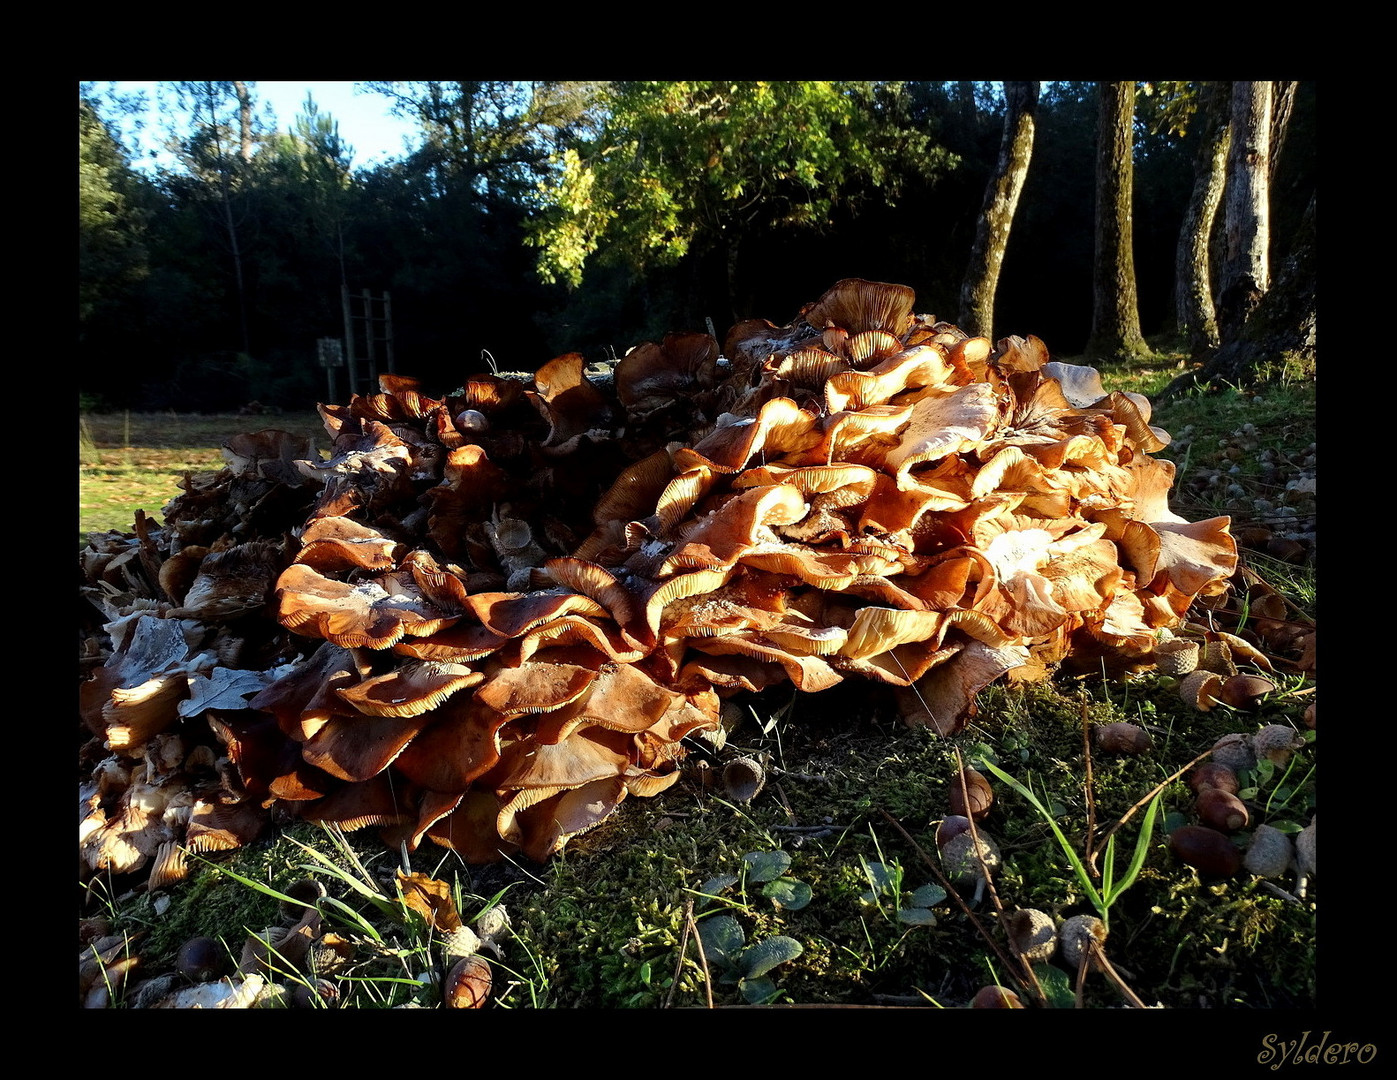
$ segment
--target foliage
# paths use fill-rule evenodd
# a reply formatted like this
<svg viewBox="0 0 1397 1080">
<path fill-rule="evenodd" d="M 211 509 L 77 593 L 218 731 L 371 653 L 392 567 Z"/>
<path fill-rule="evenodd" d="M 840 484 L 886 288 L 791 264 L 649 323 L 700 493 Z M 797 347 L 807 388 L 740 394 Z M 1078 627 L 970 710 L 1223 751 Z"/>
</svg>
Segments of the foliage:
<svg viewBox="0 0 1397 1080">
<path fill-rule="evenodd" d="M 867 83 L 787 81 L 735 83 L 711 82 L 623 82 L 612 85 L 605 97 L 605 119 L 596 137 L 567 147 L 559 157 L 559 173 L 541 188 L 542 211 L 531 231 L 530 242 L 540 248 L 539 272 L 544 279 L 579 286 L 586 263 L 594 253 L 642 270 L 651 265 L 673 265 L 689 253 L 716 247 L 736 248 L 746 236 L 763 230 L 827 226 L 835 203 L 846 199 L 896 196 L 899 158 L 933 175 L 954 163 L 945 151 L 932 145 L 926 134 L 900 123 L 901 87 Z"/>
<path fill-rule="evenodd" d="M 702 329 L 708 315 L 721 335 L 734 315 L 786 318 L 836 274 L 909 282 L 917 291 L 919 309 L 952 318 L 1004 112 L 997 84 L 986 82 L 585 83 L 492 81 L 364 84 L 419 120 L 418 141 L 397 158 L 357 168 L 331 117 L 312 104 L 280 131 L 266 119 L 251 82 L 251 160 L 242 158 L 239 104 L 232 84 L 204 83 L 181 101 L 176 84 L 159 84 L 170 124 L 199 120 L 196 132 L 181 131 L 179 158 L 163 172 L 134 172 L 112 134 L 123 115 L 121 102 L 91 83 L 80 94 L 80 381 L 83 392 L 114 407 L 228 409 L 252 400 L 304 410 L 319 394 L 316 339 L 343 335 L 340 288 L 392 293 L 396 366 L 435 385 L 455 384 L 486 348 L 508 369 L 531 370 L 548 357 L 576 348 L 599 360 L 675 328 Z M 1038 137 L 995 304 L 1003 333 L 1036 334 L 1056 353 L 1079 352 L 1088 333 L 1091 246 L 1093 83 L 1048 82 L 1037 112 Z M 1174 252 L 1197 124 L 1150 129 L 1157 105 L 1185 98 L 1158 82 L 1140 103 L 1136 156 L 1135 245 L 1142 325 L 1147 332 L 1173 324 Z M 1302 83 L 1273 190 L 1276 260 L 1283 258 L 1314 183 L 1314 84 Z M 540 259 L 558 282 L 581 280 L 573 292 L 539 278 Z M 240 287 L 230 244 L 236 239 L 242 276 Z"/>
<path fill-rule="evenodd" d="M 81 334 L 103 307 L 115 307 L 128 300 L 133 286 L 149 275 L 149 255 L 144 239 L 149 218 L 143 203 L 142 180 L 131 170 L 126 152 L 96 110 L 93 101 L 83 93 L 78 102 L 78 159 L 79 325 Z"/>
<path fill-rule="evenodd" d="M 475 197 L 490 201 L 519 201 L 538 179 L 550 152 L 567 138 L 589 126 L 591 104 L 600 83 L 553 81 L 495 81 L 368 82 L 365 87 L 388 98 L 399 115 L 413 117 L 421 127 L 423 143 L 410 159 L 410 166 L 430 176 L 439 195 L 458 185 Z"/>
</svg>

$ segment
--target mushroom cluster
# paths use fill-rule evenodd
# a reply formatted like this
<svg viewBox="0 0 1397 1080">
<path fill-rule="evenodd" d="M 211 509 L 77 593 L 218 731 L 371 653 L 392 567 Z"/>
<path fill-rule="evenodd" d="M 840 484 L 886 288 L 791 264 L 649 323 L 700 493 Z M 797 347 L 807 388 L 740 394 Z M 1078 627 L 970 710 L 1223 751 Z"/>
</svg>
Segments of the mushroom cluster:
<svg viewBox="0 0 1397 1080">
<path fill-rule="evenodd" d="M 608 816 L 627 795 L 654 795 L 676 782 L 686 736 L 718 736 L 721 699 L 786 681 L 812 693 L 858 677 L 900 689 L 906 720 L 952 735 L 972 716 L 976 692 L 1005 673 L 1038 678 L 1062 663 L 1119 670 L 1149 666 L 1161 630 L 1179 626 L 1196 596 L 1221 593 L 1237 562 L 1227 517 L 1189 524 L 1167 507 L 1174 466 L 1149 455 L 1167 444 L 1143 396 L 1105 392 L 1094 370 L 1053 362 L 1037 338 L 987 341 L 915 312 L 910 288 L 851 279 L 840 282 L 783 328 L 758 319 L 734 326 L 721 348 L 709 335 L 679 334 L 631 350 L 606 381 L 590 380 L 580 354 L 557 357 L 527 381 L 474 374 L 454 393 L 433 399 L 411 378 L 381 376 L 379 392 L 320 408 L 332 444 L 327 458 L 281 431 L 231 439 L 222 474 L 188 477 L 160 527 L 138 516 L 135 533 L 98 535 L 84 554 L 85 592 L 104 620 L 89 636 L 81 707 L 89 731 L 80 812 L 84 867 L 130 871 L 180 845 L 196 850 L 244 843 L 275 810 L 306 820 L 381 827 L 387 843 L 415 848 L 424 838 L 482 862 L 516 851 L 541 861 Z"/>
</svg>

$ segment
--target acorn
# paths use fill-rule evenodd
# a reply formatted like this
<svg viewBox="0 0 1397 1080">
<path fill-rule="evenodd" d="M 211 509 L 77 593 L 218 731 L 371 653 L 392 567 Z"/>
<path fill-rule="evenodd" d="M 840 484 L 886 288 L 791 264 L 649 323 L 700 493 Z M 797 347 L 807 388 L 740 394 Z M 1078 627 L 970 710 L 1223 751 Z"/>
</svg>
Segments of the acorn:
<svg viewBox="0 0 1397 1080">
<path fill-rule="evenodd" d="M 970 1008 L 1024 1008 L 1023 1004 L 1014 991 L 995 985 L 988 985 L 981 988 L 975 995 L 970 1004 Z"/>
<path fill-rule="evenodd" d="M 1231 833 L 1249 824 L 1249 814 L 1245 805 L 1236 795 L 1217 787 L 1206 787 L 1199 791 L 1195 804 L 1195 809 L 1203 823 L 1212 828 Z"/>
<path fill-rule="evenodd" d="M 443 1001 L 446 1008 L 481 1008 L 486 1004 L 491 986 L 492 978 L 490 964 L 478 954 L 461 959 L 451 967 L 443 987 Z"/>
<path fill-rule="evenodd" d="M 941 849 L 941 856 L 946 876 L 961 886 L 975 885 L 974 900 L 979 901 L 985 886 L 985 878 L 981 868 L 981 861 L 991 877 L 1000 869 L 1002 859 L 999 849 L 983 830 L 977 830 L 978 846 L 970 832 L 961 833 L 951 838 Z"/>
<path fill-rule="evenodd" d="M 1199 670 L 1212 672 L 1224 677 L 1229 677 L 1237 673 L 1237 669 L 1230 646 L 1225 641 L 1215 640 L 1206 643 L 1201 650 L 1198 662 Z"/>
<path fill-rule="evenodd" d="M 1274 691 L 1277 687 L 1274 682 L 1261 676 L 1246 674 L 1237 674 L 1228 678 L 1223 682 L 1220 692 L 1220 698 L 1226 704 L 1236 709 L 1249 711 L 1258 707 L 1266 695 Z"/>
<path fill-rule="evenodd" d="M 1225 834 L 1209 827 L 1191 825 L 1178 827 L 1169 836 L 1169 847 L 1182 861 L 1198 870 L 1203 875 L 1215 877 L 1234 876 L 1242 865 L 1242 855 Z"/>
<path fill-rule="evenodd" d="M 1215 762 L 1205 762 L 1196 767 L 1189 775 L 1188 783 L 1196 795 L 1206 788 L 1217 788 L 1236 796 L 1241 788 L 1235 771 L 1226 765 Z"/>
<path fill-rule="evenodd" d="M 1312 818 L 1310 824 L 1298 834 L 1295 841 L 1296 859 L 1298 869 L 1302 879 L 1307 879 L 1315 874 L 1315 849 L 1316 819 Z M 1301 895 L 1305 894 L 1301 886 Z"/>
<path fill-rule="evenodd" d="M 973 817 L 977 822 L 982 820 L 988 815 L 994 800 L 992 788 L 985 777 L 972 768 L 966 767 L 951 780 L 949 798 L 950 808 L 953 815 Z M 962 777 L 964 785 L 962 789 Z"/>
<path fill-rule="evenodd" d="M 294 1007 L 303 1009 L 324 1008 L 336 1008 L 340 1002 L 340 992 L 337 984 L 325 979 L 316 979 L 312 982 L 298 984 L 292 992 L 292 1003 Z"/>
<path fill-rule="evenodd" d="M 1095 730 L 1095 741 L 1098 751 L 1109 754 L 1125 754 L 1132 755 L 1148 753 L 1153 749 L 1152 739 L 1144 729 L 1136 725 L 1124 722 L 1117 722 L 1098 726 Z"/>
<path fill-rule="evenodd" d="M 935 836 L 935 839 L 938 849 L 943 849 L 952 838 L 969 830 L 971 820 L 963 815 L 948 815 L 938 826 Z"/>
<path fill-rule="evenodd" d="M 1283 724 L 1272 724 L 1262 728 L 1251 738 L 1251 744 L 1258 759 L 1266 758 L 1278 766 L 1284 766 L 1289 760 L 1293 751 L 1305 746 L 1304 738 L 1290 726 Z"/>
<path fill-rule="evenodd" d="M 742 803 L 747 803 L 757 796 L 764 787 L 765 775 L 763 767 L 754 757 L 739 757 L 728 762 L 722 770 L 721 781 L 724 791 L 733 800 Z"/>
<path fill-rule="evenodd" d="M 219 977 L 228 959 L 225 949 L 218 941 L 209 937 L 196 937 L 188 941 L 179 949 L 176 959 L 176 968 L 182 975 L 196 983 L 210 981 Z"/>
<path fill-rule="evenodd" d="M 1197 642 L 1181 638 L 1174 638 L 1155 645 L 1154 654 L 1157 672 L 1167 675 L 1183 676 L 1192 672 L 1197 666 L 1200 649 Z"/>
<path fill-rule="evenodd" d="M 1179 695 L 1188 704 L 1201 711 L 1209 711 L 1218 702 L 1223 678 L 1215 673 L 1200 669 L 1193 672 L 1183 679 L 1178 688 Z"/>
<path fill-rule="evenodd" d="M 278 900 L 278 912 L 283 923 L 288 926 L 293 926 L 302 921 L 308 910 L 308 906 L 312 908 L 328 894 L 324 885 L 315 879 L 305 878 L 288 887 L 284 893 L 291 901 Z"/>
</svg>

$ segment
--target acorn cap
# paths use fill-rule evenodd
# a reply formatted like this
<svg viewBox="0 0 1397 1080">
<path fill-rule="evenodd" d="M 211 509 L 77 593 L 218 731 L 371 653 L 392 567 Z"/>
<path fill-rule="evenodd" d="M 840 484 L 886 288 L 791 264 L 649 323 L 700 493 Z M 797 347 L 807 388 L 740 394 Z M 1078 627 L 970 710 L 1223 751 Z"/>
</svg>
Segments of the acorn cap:
<svg viewBox="0 0 1397 1080">
<path fill-rule="evenodd" d="M 1181 638 L 1174 638 L 1156 645 L 1154 651 L 1156 670 L 1162 674 L 1181 676 L 1191 673 L 1198 665 L 1199 647 L 1197 642 Z"/>
<path fill-rule="evenodd" d="M 765 784 L 765 774 L 761 763 L 751 757 L 740 757 L 732 760 L 724 766 L 721 776 L 721 783 L 726 794 L 735 801 L 743 803 L 749 802 L 759 794 Z"/>
<path fill-rule="evenodd" d="M 1244 869 L 1255 875 L 1268 878 L 1281 877 L 1295 862 L 1295 850 L 1289 837 L 1274 827 L 1264 824 L 1257 827 L 1243 859 Z"/>
<path fill-rule="evenodd" d="M 1063 959 L 1073 968 L 1079 967 L 1091 941 L 1103 946 L 1107 938 L 1107 931 L 1104 923 L 1099 918 L 1089 915 L 1078 915 L 1066 920 L 1058 933 Z"/>
</svg>

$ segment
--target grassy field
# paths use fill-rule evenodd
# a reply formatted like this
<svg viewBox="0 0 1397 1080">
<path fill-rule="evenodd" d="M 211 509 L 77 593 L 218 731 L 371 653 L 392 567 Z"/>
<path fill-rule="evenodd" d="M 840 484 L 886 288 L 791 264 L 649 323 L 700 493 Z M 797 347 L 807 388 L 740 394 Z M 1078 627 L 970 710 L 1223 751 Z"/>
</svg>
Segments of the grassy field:
<svg viewBox="0 0 1397 1080">
<path fill-rule="evenodd" d="M 1316 744 L 1302 717 L 1314 697 L 1314 675 L 1283 670 L 1259 711 L 1195 710 L 1180 700 L 1176 680 L 1153 673 L 1128 681 L 1065 677 L 1026 686 L 995 685 L 983 694 L 977 718 L 954 740 L 903 727 L 890 697 L 866 685 L 808 696 L 778 690 L 741 702 L 747 719 L 730 733 L 728 747 L 765 763 L 767 787 L 749 803 L 728 796 L 698 753 L 680 783 L 655 798 L 635 798 L 545 866 L 510 863 L 475 868 L 426 843 L 410 857 L 411 870 L 446 881 L 463 916 L 500 904 L 512 920 L 495 964 L 494 1007 L 703 1007 L 765 1000 L 810 1005 L 965 1005 L 979 987 L 1005 979 L 998 913 L 1031 906 L 1057 917 L 1108 910 L 1114 979 L 1093 972 L 1079 989 L 1061 960 L 1035 965 L 1045 999 L 1055 1007 L 1116 1007 L 1131 1000 L 1174 1008 L 1259 1009 L 1315 1007 L 1317 890 L 1297 896 L 1295 876 L 1204 878 L 1169 853 L 1165 833 L 1190 818 L 1193 795 L 1175 774 L 1223 735 L 1284 723 L 1307 735 L 1288 765 L 1244 776 L 1253 821 L 1295 832 L 1315 813 Z M 330 889 L 336 928 L 363 944 L 355 983 L 341 992 L 362 1008 L 431 1003 L 440 995 L 420 976 L 442 964 L 442 940 L 421 930 L 394 893 L 399 856 L 385 851 L 370 829 L 343 839 L 304 825 L 201 868 L 160 907 L 160 898 L 108 881 L 95 889 L 112 921 L 141 935 L 144 972 L 169 971 L 180 945 L 197 934 L 215 937 L 234 958 L 248 932 L 275 922 L 277 902 L 266 893 L 313 875 Z M 1179 467 L 1177 503 L 1187 517 L 1231 512 L 1243 523 L 1273 518 L 1291 490 L 1313 457 L 1313 383 L 1184 398 L 1153 421 L 1179 437 L 1167 453 Z M 125 529 L 138 506 L 157 514 L 185 469 L 219 467 L 218 445 L 228 434 L 270 426 L 324 437 L 315 415 L 267 417 L 86 416 L 82 426 L 80 530 Z M 998 841 L 1005 863 L 987 895 L 963 909 L 939 887 L 934 840 L 960 760 L 1000 769 L 1030 789 L 1045 812 L 1009 784 L 995 779 L 996 804 L 981 827 Z M 1084 747 L 1083 724 L 1130 720 L 1151 732 L 1155 750 L 1141 757 L 1107 757 Z M 1128 816 L 1112 863 L 1119 894 L 1075 869 L 1090 828 Z M 1314 617 L 1313 568 L 1251 552 L 1243 560 L 1274 580 L 1302 616 Z M 1178 373 L 1179 357 L 1167 355 L 1128 371 L 1103 373 L 1108 387 L 1155 392 Z M 1158 795 L 1158 820 L 1142 840 L 1145 804 Z M 1293 468 L 1266 471 L 1266 449 Z"/>
<path fill-rule="evenodd" d="M 220 447 L 227 437 L 271 426 L 314 438 L 322 449 L 328 442 L 319 414 L 311 412 L 252 417 L 229 414 L 199 414 L 116 412 L 84 414 L 79 423 L 79 546 L 91 531 L 130 530 L 136 508 L 158 517 L 163 506 L 179 492 L 178 484 L 186 472 L 222 469 Z"/>
</svg>

